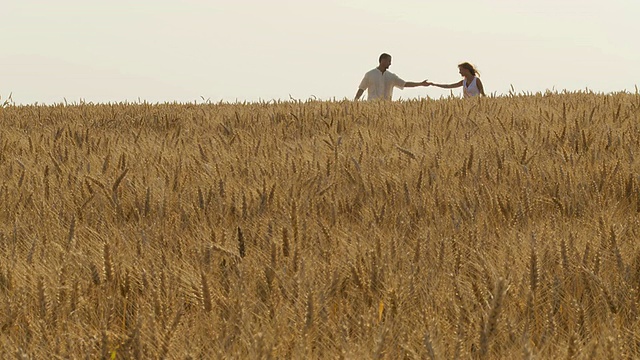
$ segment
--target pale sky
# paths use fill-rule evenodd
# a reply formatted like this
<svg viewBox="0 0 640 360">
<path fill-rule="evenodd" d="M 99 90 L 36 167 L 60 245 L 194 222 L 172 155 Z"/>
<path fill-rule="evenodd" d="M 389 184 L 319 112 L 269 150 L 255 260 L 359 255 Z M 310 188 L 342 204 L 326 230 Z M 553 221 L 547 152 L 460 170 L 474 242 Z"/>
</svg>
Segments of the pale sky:
<svg viewBox="0 0 640 360">
<path fill-rule="evenodd" d="M 390 70 L 408 82 L 429 79 L 442 84 L 460 81 L 457 63 L 471 61 L 480 70 L 486 93 L 507 94 L 512 84 L 516 92 L 591 90 L 598 92 L 634 91 L 640 80 L 634 72 L 640 67 L 639 0 L 367 0 L 297 0 L 219 0 L 203 1 L 137 0 L 84 1 L 66 0 L 5 0 L 0 10 L 0 104 L 11 94 L 17 104 L 76 102 L 83 101 L 96 103 L 144 100 L 150 102 L 202 102 L 202 98 L 215 102 L 256 101 L 278 99 L 352 99 L 365 72 L 376 67 L 381 52 L 391 53 L 393 60 Z M 437 98 L 450 94 L 450 90 L 421 87 L 394 91 L 394 99 L 425 97 Z M 461 90 L 454 88 L 453 93 L 459 97 Z"/>
</svg>

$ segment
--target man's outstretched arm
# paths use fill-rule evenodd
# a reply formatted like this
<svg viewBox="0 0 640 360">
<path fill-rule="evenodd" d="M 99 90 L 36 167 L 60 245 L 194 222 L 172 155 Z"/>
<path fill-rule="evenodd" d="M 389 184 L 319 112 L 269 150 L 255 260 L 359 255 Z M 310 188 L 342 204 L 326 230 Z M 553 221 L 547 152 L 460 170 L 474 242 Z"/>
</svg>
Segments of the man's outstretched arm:
<svg viewBox="0 0 640 360">
<path fill-rule="evenodd" d="M 354 100 L 355 101 L 359 100 L 362 95 L 363 95 L 364 91 L 363 89 L 358 89 L 356 94 Z"/>
<path fill-rule="evenodd" d="M 425 80 L 421 82 L 406 82 L 404 86 L 405 87 L 415 87 L 424 86 L 428 86 L 431 84 L 427 82 L 429 81 L 427 80 Z"/>
</svg>

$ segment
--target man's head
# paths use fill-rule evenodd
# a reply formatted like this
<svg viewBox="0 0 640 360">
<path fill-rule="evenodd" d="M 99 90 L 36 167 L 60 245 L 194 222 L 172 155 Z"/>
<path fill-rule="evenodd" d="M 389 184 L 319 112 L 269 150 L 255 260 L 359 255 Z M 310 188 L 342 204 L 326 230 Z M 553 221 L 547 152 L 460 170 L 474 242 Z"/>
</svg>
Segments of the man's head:
<svg viewBox="0 0 640 360">
<path fill-rule="evenodd" d="M 384 70 L 388 69 L 391 64 L 391 55 L 387 54 L 388 53 L 384 53 L 380 55 L 379 60 L 379 68 L 384 69 Z"/>
</svg>

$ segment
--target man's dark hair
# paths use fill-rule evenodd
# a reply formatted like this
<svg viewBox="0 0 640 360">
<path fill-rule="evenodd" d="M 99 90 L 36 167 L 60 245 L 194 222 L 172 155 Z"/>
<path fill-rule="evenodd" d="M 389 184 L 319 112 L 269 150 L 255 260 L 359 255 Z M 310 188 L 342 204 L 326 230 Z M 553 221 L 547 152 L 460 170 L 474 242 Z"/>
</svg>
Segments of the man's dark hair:
<svg viewBox="0 0 640 360">
<path fill-rule="evenodd" d="M 379 57 L 379 61 L 380 63 L 383 59 L 387 58 L 391 58 L 391 55 L 390 55 L 386 53 L 382 53 Z"/>
</svg>

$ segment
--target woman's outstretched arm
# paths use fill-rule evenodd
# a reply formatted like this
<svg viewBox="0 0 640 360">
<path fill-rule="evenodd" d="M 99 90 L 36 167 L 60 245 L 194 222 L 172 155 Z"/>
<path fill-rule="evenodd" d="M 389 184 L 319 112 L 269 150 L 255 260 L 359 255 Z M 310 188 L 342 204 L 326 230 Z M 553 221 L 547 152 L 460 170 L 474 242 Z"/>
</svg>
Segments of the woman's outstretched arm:
<svg viewBox="0 0 640 360">
<path fill-rule="evenodd" d="M 451 84 L 444 84 L 428 83 L 429 85 L 447 89 L 455 88 L 460 87 L 463 85 L 463 81 L 461 79 L 461 81 Z"/>
</svg>

